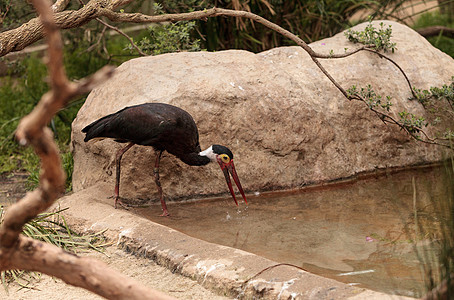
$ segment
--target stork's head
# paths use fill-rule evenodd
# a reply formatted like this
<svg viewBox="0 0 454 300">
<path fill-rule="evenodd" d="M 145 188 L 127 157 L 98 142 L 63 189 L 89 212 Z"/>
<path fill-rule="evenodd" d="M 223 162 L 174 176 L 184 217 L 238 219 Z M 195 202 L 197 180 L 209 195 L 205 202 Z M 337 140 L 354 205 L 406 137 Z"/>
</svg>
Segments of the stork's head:
<svg viewBox="0 0 454 300">
<path fill-rule="evenodd" d="M 234 180 L 244 200 L 247 205 L 247 201 L 233 163 L 233 154 L 227 147 L 219 145 L 212 145 L 207 149 L 199 153 L 201 156 L 205 156 L 209 158 L 213 162 L 217 162 L 221 168 L 223 172 L 228 186 L 231 194 L 236 204 L 238 205 L 232 186 L 229 174 L 230 173 Z"/>
</svg>

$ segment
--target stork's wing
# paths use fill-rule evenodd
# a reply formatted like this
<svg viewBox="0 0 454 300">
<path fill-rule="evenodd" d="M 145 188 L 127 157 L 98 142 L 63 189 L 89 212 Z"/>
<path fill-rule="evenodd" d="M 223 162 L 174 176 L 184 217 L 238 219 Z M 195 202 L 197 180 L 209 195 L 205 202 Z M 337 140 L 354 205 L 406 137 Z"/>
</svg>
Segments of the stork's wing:
<svg viewBox="0 0 454 300">
<path fill-rule="evenodd" d="M 177 107 L 171 105 L 160 103 L 148 103 L 125 108 L 113 114 L 104 117 L 92 123 L 81 131 L 86 132 L 85 141 L 98 137 L 102 137 L 113 138 L 120 142 L 132 142 L 136 144 L 143 145 L 153 146 L 158 149 L 165 150 L 179 157 L 188 153 L 200 151 L 197 127 L 189 113 Z"/>
</svg>

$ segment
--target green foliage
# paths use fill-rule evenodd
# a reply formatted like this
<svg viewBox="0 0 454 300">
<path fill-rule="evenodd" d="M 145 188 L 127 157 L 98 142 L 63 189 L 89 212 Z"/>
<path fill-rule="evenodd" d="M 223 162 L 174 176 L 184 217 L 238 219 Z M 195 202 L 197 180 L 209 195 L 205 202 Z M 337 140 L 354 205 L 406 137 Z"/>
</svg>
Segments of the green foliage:
<svg viewBox="0 0 454 300">
<path fill-rule="evenodd" d="M 380 28 L 378 29 L 375 28 L 370 21 L 369 23 L 363 31 L 356 31 L 349 29 L 344 33 L 350 42 L 356 43 L 360 43 L 366 45 L 373 45 L 377 51 L 382 50 L 385 52 L 391 51 L 393 54 L 396 49 L 396 43 L 392 43 L 390 40 L 392 35 L 392 30 L 391 25 L 385 26 L 383 22 L 380 23 Z"/>
<path fill-rule="evenodd" d="M 424 117 L 418 117 L 411 113 L 404 111 L 398 113 L 400 118 L 400 119 L 399 123 L 407 129 L 410 133 L 415 134 L 416 138 L 417 137 L 419 136 L 417 135 L 422 129 L 428 125 L 428 123 L 426 122 Z"/>
<path fill-rule="evenodd" d="M 21 117 L 30 112 L 46 90 L 47 86 L 43 80 L 46 74 L 44 65 L 39 65 L 39 61 L 36 57 L 32 57 L 17 64 L 19 66 L 13 76 L 9 76 L 2 78 L 2 84 L 0 87 L 0 107 L 3 107 L 0 111 L 0 173 L 8 172 L 17 168 L 23 168 L 32 157 L 32 151 L 21 149 L 14 140 L 14 132 L 19 122 Z"/>
<path fill-rule="evenodd" d="M 381 95 L 379 95 L 375 92 L 370 84 L 365 88 L 362 88 L 358 91 L 356 86 L 354 85 L 346 91 L 350 95 L 348 96 L 356 95 L 360 95 L 365 101 L 369 108 L 375 108 L 379 107 L 389 112 L 392 105 L 391 98 L 390 96 L 386 96 L 384 100 Z"/>
<path fill-rule="evenodd" d="M 344 1 L 328 0 L 312 0 L 308 1 L 298 0 L 293 1 L 273 0 L 237 0 L 233 1 L 227 0 L 168 0 L 166 1 L 158 1 L 165 12 L 170 13 L 179 13 L 216 7 L 229 9 L 250 11 L 296 34 L 307 42 L 311 42 L 337 33 L 352 25 L 351 20 L 356 13 L 362 10 L 374 10 L 374 18 L 381 18 L 387 14 L 388 8 L 393 9 L 400 6 L 402 1 L 348 0 Z M 263 26 L 247 19 L 237 18 L 208 18 L 208 21 L 197 21 L 198 33 L 203 34 L 203 43 L 201 47 L 212 51 L 226 49 L 234 49 L 238 48 L 257 52 L 279 46 L 294 45 L 291 41 L 277 33 L 269 30 Z"/>
<path fill-rule="evenodd" d="M 166 53 L 185 51 L 200 51 L 200 39 L 191 39 L 191 32 L 195 30 L 196 25 L 195 21 L 188 22 L 184 21 L 180 22 L 172 23 L 161 25 L 163 24 L 154 25 L 149 27 L 149 36 L 142 38 L 138 44 L 138 46 L 143 52 L 155 55 Z M 135 51 L 130 43 L 126 48 L 131 51 Z"/>
<path fill-rule="evenodd" d="M 435 114 L 441 111 L 448 111 L 448 115 L 452 116 L 454 112 L 454 76 L 453 76 L 450 84 L 445 84 L 441 87 L 432 87 L 428 90 L 424 90 L 416 88 L 413 88 L 416 96 L 416 100 L 423 104 L 427 111 L 433 114 Z M 443 132 L 439 133 L 439 137 L 450 140 L 454 139 L 453 131 L 451 128 L 446 128 Z M 443 121 L 441 116 L 436 116 L 431 124 L 436 125 Z M 449 105 L 447 109 L 443 109 L 443 106 L 436 105 L 441 101 L 447 101 Z"/>
<path fill-rule="evenodd" d="M 354 84 L 352 87 L 347 90 L 348 96 L 351 97 L 359 97 L 363 102 L 367 104 L 370 109 L 381 115 L 382 119 L 386 117 L 386 113 L 389 112 L 392 105 L 391 98 L 389 95 L 384 98 L 376 93 L 373 89 L 371 85 L 369 85 L 365 88 L 358 89 Z M 403 111 L 398 113 L 400 119 L 397 122 L 399 125 L 410 133 L 416 138 L 419 139 L 419 134 L 424 127 L 429 126 L 424 117 L 419 117 L 413 114 L 406 111 Z"/>
<path fill-rule="evenodd" d="M 430 92 L 428 90 L 424 90 L 413 87 L 413 90 L 415 94 L 416 98 L 417 101 L 423 104 L 425 104 L 430 96 Z"/>
<path fill-rule="evenodd" d="M 453 77 L 453 82 L 449 85 L 444 84 L 441 88 L 435 87 L 431 87 L 430 90 L 431 93 L 434 97 L 439 99 L 442 98 L 446 99 L 452 105 L 454 105 L 454 79 Z"/>
<path fill-rule="evenodd" d="M 141 36 L 137 45 L 142 52 L 153 55 L 175 52 L 186 51 L 200 51 L 200 40 L 193 37 L 196 29 L 196 21 L 180 21 L 175 23 L 155 24 L 148 27 L 148 32 L 145 36 Z M 153 7 L 154 14 L 163 14 L 165 13 L 161 4 L 154 2 Z M 135 49 L 129 42 L 125 48 L 134 54 Z"/>
<path fill-rule="evenodd" d="M 47 69 L 41 58 L 35 55 L 12 61 L 4 60 L 8 65 L 9 74 L 0 80 L 0 173 L 10 172 L 16 170 L 26 170 L 30 174 L 26 185 L 27 189 L 35 188 L 39 181 L 39 160 L 31 148 L 20 147 L 14 139 L 14 132 L 21 118 L 30 112 L 48 89 L 47 79 Z M 82 28 L 64 32 L 65 39 L 72 42 L 65 45 L 64 54 L 64 62 L 67 75 L 71 80 L 76 80 L 90 75 L 108 63 L 116 62 L 120 63 L 131 57 L 124 49 L 124 38 L 119 36 L 113 37 L 109 36 L 104 45 L 100 45 L 100 49 L 104 47 L 113 54 L 107 57 L 94 48 L 92 52 L 86 50 L 94 41 L 83 36 L 85 32 Z M 82 97 L 73 101 L 65 108 L 57 113 L 49 125 L 54 134 L 62 155 L 63 166 L 67 175 L 66 189 L 71 190 L 72 160 L 68 145 L 70 141 L 71 131 L 71 124 L 86 97 Z"/>
</svg>

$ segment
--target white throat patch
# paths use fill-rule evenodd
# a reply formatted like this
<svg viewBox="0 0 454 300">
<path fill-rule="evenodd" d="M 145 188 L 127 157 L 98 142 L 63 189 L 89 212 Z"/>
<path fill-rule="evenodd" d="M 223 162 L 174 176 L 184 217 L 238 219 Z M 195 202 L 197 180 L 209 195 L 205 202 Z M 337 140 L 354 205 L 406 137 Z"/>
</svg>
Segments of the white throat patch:
<svg viewBox="0 0 454 300">
<path fill-rule="evenodd" d="M 212 162 L 215 162 L 216 160 L 216 154 L 213 152 L 212 147 L 212 146 L 211 146 L 205 150 L 200 152 L 199 155 L 201 156 L 205 156 L 209 158 Z"/>
</svg>

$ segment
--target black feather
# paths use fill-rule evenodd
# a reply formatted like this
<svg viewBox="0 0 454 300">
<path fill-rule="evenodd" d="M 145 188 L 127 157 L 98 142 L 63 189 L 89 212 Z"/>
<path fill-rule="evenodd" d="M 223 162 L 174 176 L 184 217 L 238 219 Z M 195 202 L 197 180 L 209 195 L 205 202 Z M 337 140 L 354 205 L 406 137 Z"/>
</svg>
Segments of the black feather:
<svg viewBox="0 0 454 300">
<path fill-rule="evenodd" d="M 188 165 L 203 165 L 209 163 L 209 159 L 197 154 L 201 151 L 200 147 L 198 131 L 195 123 L 191 115 L 182 109 L 168 104 L 158 103 L 146 103 L 144 104 L 127 107 L 117 112 L 101 118 L 82 129 L 82 132 L 86 133 L 84 140 L 85 142 L 98 137 L 112 138 L 119 142 L 131 142 L 138 145 L 151 146 L 158 150 L 166 151 L 176 156 Z"/>
</svg>

